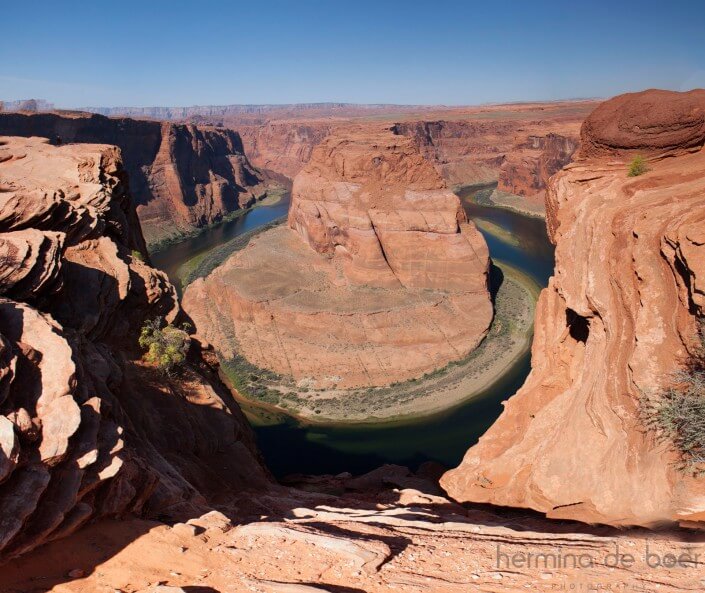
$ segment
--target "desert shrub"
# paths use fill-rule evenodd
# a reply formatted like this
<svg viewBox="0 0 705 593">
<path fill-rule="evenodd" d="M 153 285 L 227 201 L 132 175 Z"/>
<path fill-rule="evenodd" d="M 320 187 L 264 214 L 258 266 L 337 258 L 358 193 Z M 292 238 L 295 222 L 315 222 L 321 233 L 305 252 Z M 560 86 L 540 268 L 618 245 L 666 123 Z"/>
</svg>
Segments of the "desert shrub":
<svg viewBox="0 0 705 593">
<path fill-rule="evenodd" d="M 133 249 L 131 253 L 131 257 L 135 260 L 141 261 L 144 262 L 144 257 L 142 253 L 139 250 Z"/>
<path fill-rule="evenodd" d="M 648 169 L 645 161 L 643 157 L 637 154 L 630 163 L 628 171 L 628 176 L 632 177 L 639 176 L 645 173 Z"/>
<path fill-rule="evenodd" d="M 643 423 L 649 428 L 655 431 L 660 438 L 668 440 L 679 454 L 682 464 L 682 469 L 694 471 L 699 474 L 705 473 L 705 341 L 701 332 L 701 346 L 684 368 L 673 375 L 671 386 L 652 396 L 644 396 L 641 400 L 641 414 Z"/>
<path fill-rule="evenodd" d="M 152 320 L 147 320 L 142 328 L 139 340 L 139 345 L 148 352 L 143 356 L 146 361 L 156 365 L 158 369 L 168 375 L 172 374 L 176 368 L 182 365 L 185 360 L 190 344 L 190 339 L 188 333 L 189 327 L 187 323 L 179 327 L 169 324 L 164 325 L 163 319 L 159 317 Z"/>
</svg>

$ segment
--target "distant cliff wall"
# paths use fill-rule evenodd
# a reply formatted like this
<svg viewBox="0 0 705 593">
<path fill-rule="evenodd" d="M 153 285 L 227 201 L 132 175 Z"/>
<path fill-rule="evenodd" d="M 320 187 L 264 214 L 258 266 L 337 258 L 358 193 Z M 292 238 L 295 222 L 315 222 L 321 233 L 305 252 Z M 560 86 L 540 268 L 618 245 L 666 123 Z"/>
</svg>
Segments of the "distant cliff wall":
<svg viewBox="0 0 705 593">
<path fill-rule="evenodd" d="M 150 245 L 191 232 L 195 229 L 218 221 L 228 214 L 252 203 L 264 192 L 261 175 L 245 156 L 241 139 L 237 132 L 228 129 L 123 118 L 112 119 L 99 115 L 63 112 L 34 114 L 16 113 L 0 113 L 0 134 L 11 136 L 38 136 L 53 139 L 60 138 L 63 143 L 105 143 L 120 147 L 146 241 Z"/>
</svg>

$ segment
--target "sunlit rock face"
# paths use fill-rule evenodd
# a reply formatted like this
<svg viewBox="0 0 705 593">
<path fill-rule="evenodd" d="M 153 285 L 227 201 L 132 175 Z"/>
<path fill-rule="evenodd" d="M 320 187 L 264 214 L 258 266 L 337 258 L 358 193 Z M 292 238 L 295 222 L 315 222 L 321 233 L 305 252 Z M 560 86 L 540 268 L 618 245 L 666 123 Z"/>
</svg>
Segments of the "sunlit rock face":
<svg viewBox="0 0 705 593">
<path fill-rule="evenodd" d="M 187 289 L 183 304 L 199 330 L 227 358 L 238 352 L 257 365 L 317 386 L 353 387 L 383 385 L 421 375 L 467 355 L 484 337 L 493 315 L 487 284 L 489 257 L 484 239 L 465 215 L 459 201 L 411 139 L 381 128 L 347 128 L 321 142 L 294 183 L 287 227 L 276 228 L 254 238 L 246 249 L 234 255 L 204 280 L 197 281 Z"/>
<path fill-rule="evenodd" d="M 236 490 L 268 484 L 268 474 L 259 463 L 248 425 L 218 380 L 212 356 L 195 346 L 183 373 L 170 380 L 138 360 L 137 340 L 143 321 L 160 315 L 172 321 L 178 313 L 176 294 L 165 274 L 150 267 L 119 150 L 115 146 L 79 144 L 57 147 L 40 138 L 0 138 L 0 509 L 0 561 L 16 556 L 47 541 L 66 536 L 94 518 L 127 514 L 177 516 L 203 508 L 209 493 L 219 486 Z"/>
<path fill-rule="evenodd" d="M 638 414 L 639 399 L 664 385 L 697 345 L 697 317 L 702 316 L 705 302 L 702 280 L 705 273 L 705 149 L 705 91 L 682 92 L 650 91 L 619 96 L 599 106 L 582 126 L 580 157 L 550 180 L 547 199 L 548 228 L 556 249 L 556 270 L 537 306 L 531 373 L 525 384 L 506 404 L 502 416 L 468 453 L 460 466 L 443 476 L 442 485 L 454 499 L 533 508 L 554 517 L 618 524 L 654 524 L 664 521 L 702 521 L 705 516 L 704 479 L 679 470 L 674 452 L 643 427 Z M 637 153 L 647 158 L 648 171 L 639 177 L 627 177 L 628 164 Z"/>
</svg>

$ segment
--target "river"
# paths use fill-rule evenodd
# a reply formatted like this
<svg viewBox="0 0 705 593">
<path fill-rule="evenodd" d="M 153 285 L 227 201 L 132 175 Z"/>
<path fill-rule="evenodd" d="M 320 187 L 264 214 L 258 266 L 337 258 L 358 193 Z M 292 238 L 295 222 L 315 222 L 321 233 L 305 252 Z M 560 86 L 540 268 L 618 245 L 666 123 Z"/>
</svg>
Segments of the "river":
<svg viewBox="0 0 705 593">
<path fill-rule="evenodd" d="M 391 424 L 323 425 L 308 426 L 284 415 L 278 424 L 262 425 L 255 420 L 253 424 L 260 448 L 271 471 L 279 477 L 292 473 L 322 474 L 348 471 L 356 474 L 368 471 L 384 463 L 396 463 L 415 468 L 424 461 L 437 461 L 449 467 L 457 466 L 465 452 L 487 429 L 502 411 L 501 402 L 513 394 L 523 383 L 530 369 L 530 357 L 528 353 L 517 360 L 500 379 L 475 397 L 441 413 L 417 419 L 395 422 Z M 465 188 L 457 192 L 469 217 L 487 221 L 512 237 L 511 241 L 502 240 L 498 234 L 481 230 L 488 244 L 491 257 L 511 264 L 533 278 L 541 287 L 545 287 L 553 269 L 553 248 L 547 238 L 544 221 L 507 210 L 479 205 L 472 201 L 477 191 L 488 191 L 489 186 Z M 275 204 L 256 208 L 237 219 L 208 230 L 195 237 L 152 255 L 153 265 L 167 272 L 174 282 L 178 281 L 177 270 L 182 263 L 245 232 L 255 229 L 285 215 L 288 208 L 288 197 Z M 257 414 L 243 406 L 248 417 L 256 420 Z"/>
</svg>

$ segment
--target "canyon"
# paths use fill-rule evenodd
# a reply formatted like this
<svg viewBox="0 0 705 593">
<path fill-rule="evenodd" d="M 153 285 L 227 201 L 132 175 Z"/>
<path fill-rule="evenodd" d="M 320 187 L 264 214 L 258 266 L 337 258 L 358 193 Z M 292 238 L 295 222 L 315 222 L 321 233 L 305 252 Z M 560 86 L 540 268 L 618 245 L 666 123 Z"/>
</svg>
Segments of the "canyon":
<svg viewBox="0 0 705 593">
<path fill-rule="evenodd" d="M 506 402 L 503 414 L 466 456 L 460 467 L 446 474 L 440 483 L 454 500 L 531 508 L 553 517 L 620 525 L 657 525 L 668 521 L 697 522 L 705 517 L 702 476 L 678 468 L 677 453 L 642 424 L 639 414 L 639 400 L 669 384 L 672 375 L 699 346 L 697 326 L 704 306 L 701 279 L 705 264 L 702 230 L 705 211 L 705 90 L 684 93 L 653 91 L 621 96 L 599 105 L 582 126 L 580 157 L 550 180 L 547 196 L 548 229 L 557 251 L 555 272 L 537 307 L 531 373 L 521 390 Z M 638 154 L 646 158 L 649 170 L 641 176 L 627 177 L 628 161 Z"/>
<path fill-rule="evenodd" d="M 39 136 L 63 143 L 102 143 L 116 145 L 121 149 L 125 169 L 129 175 L 131 190 L 146 241 L 152 249 L 166 242 L 177 240 L 205 226 L 221 221 L 228 216 L 253 204 L 267 192 L 261 173 L 251 165 L 244 152 L 240 136 L 232 130 L 211 127 L 124 118 L 111 118 L 79 112 L 45 113 L 9 112 L 0 114 L 0 134 L 11 136 Z"/>
<path fill-rule="evenodd" d="M 208 106 L 198 107 L 110 108 L 89 107 L 85 110 L 113 116 L 144 117 L 222 126 L 235 130 L 240 134 L 246 154 L 254 165 L 279 181 L 293 179 L 310 159 L 313 148 L 328 135 L 351 124 L 374 127 L 381 123 L 395 126 L 396 133 L 412 136 L 426 157 L 432 160 L 450 187 L 498 183 L 492 199 L 497 204 L 537 216 L 543 215 L 543 201 L 547 179 L 569 162 L 577 146 L 581 122 L 596 105 L 595 101 L 567 101 L 474 107 L 333 104 Z"/>
<path fill-rule="evenodd" d="M 489 257 L 485 241 L 461 208 L 460 202 L 410 139 L 385 129 L 373 130 L 366 128 L 351 128 L 327 138 L 315 148 L 309 164 L 295 177 L 287 227 L 275 228 L 259 235 L 206 278 L 197 280 L 184 291 L 184 307 L 200 332 L 226 360 L 239 353 L 254 365 L 293 378 L 299 387 L 316 388 L 374 387 L 414 378 L 464 357 L 476 347 L 487 332 L 493 314 L 488 288 Z"/>
<path fill-rule="evenodd" d="M 146 221 L 132 193 L 128 151 L 104 144 L 54 145 L 40 138 L 0 138 L 0 556 L 2 591 L 232 593 L 241 591 L 358 593 L 395 590 L 425 592 L 621 589 L 675 591 L 705 588 L 702 572 L 703 475 L 681 471 L 675 450 L 639 422 L 639 400 L 669 384 L 670 376 L 697 348 L 704 301 L 705 92 L 645 91 L 595 105 L 576 136 L 537 118 L 537 106 L 477 109 L 491 120 L 435 125 L 433 120 L 337 123 L 314 141 L 298 132 L 278 145 L 287 155 L 270 169 L 296 173 L 287 222 L 258 234 L 206 276 L 187 286 L 182 309 L 168 276 L 150 266 L 141 225 Z M 530 375 L 516 395 L 508 391 L 502 415 L 454 470 L 430 462 L 413 469 L 386 464 L 364 475 L 291 475 L 277 482 L 268 471 L 218 360 L 242 352 L 257 364 L 309 385 L 321 376 L 332 385 L 374 386 L 426 372 L 459 358 L 483 339 L 494 313 L 488 289 L 488 246 L 448 186 L 497 182 L 497 190 L 526 200 L 499 204 L 525 210 L 545 193 L 547 229 L 556 249 L 554 275 L 538 300 Z M 142 359 L 137 341 L 143 322 L 158 316 L 178 325 L 188 315 L 194 323 L 187 362 L 177 374 L 167 377 Z M 630 178 L 629 163 L 636 155 L 644 157 L 648 171 Z M 367 344 L 384 345 L 385 357 L 369 356 Z M 146 122 L 161 129 L 195 125 Z"/>
<path fill-rule="evenodd" d="M 247 155 L 256 166 L 293 179 L 310 158 L 313 147 L 327 135 L 353 122 L 357 125 L 374 127 L 381 122 L 393 126 L 396 133 L 411 136 L 428 159 L 432 161 L 450 187 L 498 183 L 492 199 L 497 204 L 534 215 L 542 215 L 546 183 L 549 177 L 569 162 L 578 145 L 580 123 L 596 104 L 590 101 L 487 106 L 475 108 L 430 107 L 423 109 L 414 106 L 389 108 L 372 114 L 355 110 L 345 111 L 341 109 L 327 113 L 280 111 L 271 111 L 256 117 L 234 114 L 215 120 L 240 132 Z"/>
</svg>

